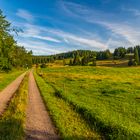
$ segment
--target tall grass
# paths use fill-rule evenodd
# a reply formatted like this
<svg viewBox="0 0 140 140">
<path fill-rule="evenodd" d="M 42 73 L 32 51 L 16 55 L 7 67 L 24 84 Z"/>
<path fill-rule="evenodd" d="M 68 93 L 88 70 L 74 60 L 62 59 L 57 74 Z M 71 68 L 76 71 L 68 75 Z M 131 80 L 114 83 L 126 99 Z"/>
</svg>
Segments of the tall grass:
<svg viewBox="0 0 140 140">
<path fill-rule="evenodd" d="M 6 111 L 4 112 L 3 116 L 0 117 L 0 140 L 23 140 L 24 136 L 25 118 L 25 113 L 27 101 L 27 96 L 28 82 L 28 77 L 26 76 L 20 86 L 17 92 L 16 92 L 14 97 L 11 101 Z"/>
</svg>

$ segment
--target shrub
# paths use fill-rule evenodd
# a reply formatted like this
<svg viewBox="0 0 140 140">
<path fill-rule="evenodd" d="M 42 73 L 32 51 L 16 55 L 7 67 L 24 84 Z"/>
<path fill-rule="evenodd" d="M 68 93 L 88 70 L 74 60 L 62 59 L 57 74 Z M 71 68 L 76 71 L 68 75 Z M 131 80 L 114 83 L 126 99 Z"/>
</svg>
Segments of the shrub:
<svg viewBox="0 0 140 140">
<path fill-rule="evenodd" d="M 46 63 L 45 65 L 44 63 L 39 66 L 42 68 L 46 68 Z"/>
<path fill-rule="evenodd" d="M 133 64 L 133 62 L 131 58 L 128 63 L 128 66 L 132 66 Z"/>
</svg>

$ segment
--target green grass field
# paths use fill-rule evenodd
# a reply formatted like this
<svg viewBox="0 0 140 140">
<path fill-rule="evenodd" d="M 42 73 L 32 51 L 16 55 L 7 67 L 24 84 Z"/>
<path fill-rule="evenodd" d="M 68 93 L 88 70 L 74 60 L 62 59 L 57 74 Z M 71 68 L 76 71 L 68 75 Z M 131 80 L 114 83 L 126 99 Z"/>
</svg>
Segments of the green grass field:
<svg viewBox="0 0 140 140">
<path fill-rule="evenodd" d="M 55 98 L 60 100 L 69 107 L 73 108 L 72 110 L 80 115 L 85 122 L 89 125 L 91 129 L 95 130 L 106 139 L 127 139 L 127 140 L 131 139 L 135 140 L 136 139 L 140 139 L 140 79 L 140 74 L 139 67 L 131 68 L 122 68 L 90 67 L 59 67 L 57 68 L 48 68 L 39 70 L 38 73 L 45 81 L 47 86 L 51 87 L 54 91 Z M 52 115 L 55 119 L 57 118 L 60 110 L 56 108 L 57 114 L 53 111 L 54 109 L 50 107 L 50 112 L 53 112 Z M 51 91 L 47 90 L 42 92 L 43 96 L 49 98 L 47 94 Z M 61 123 L 58 129 L 62 126 L 61 130 L 65 128 Z M 64 111 L 63 107 L 61 107 L 61 111 Z M 42 88 L 45 88 L 45 84 Z"/>
<path fill-rule="evenodd" d="M 14 80 L 21 74 L 26 70 L 16 70 L 16 69 L 8 73 L 3 72 L 3 74 L 1 71 L 0 76 L 0 91 L 3 89 Z"/>
</svg>

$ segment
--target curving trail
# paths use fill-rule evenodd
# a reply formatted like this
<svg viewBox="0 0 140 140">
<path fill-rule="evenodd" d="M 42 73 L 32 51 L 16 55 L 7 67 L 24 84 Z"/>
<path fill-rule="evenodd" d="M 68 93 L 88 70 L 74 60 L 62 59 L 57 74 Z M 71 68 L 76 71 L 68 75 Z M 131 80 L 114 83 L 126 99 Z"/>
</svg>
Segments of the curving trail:
<svg viewBox="0 0 140 140">
<path fill-rule="evenodd" d="M 48 112 L 47 112 L 42 100 L 36 83 L 32 72 L 30 72 L 29 77 L 29 90 L 28 88 L 29 96 L 27 108 L 26 129 L 26 140 L 58 140 L 59 138 L 56 134 L 55 129 L 53 125 L 49 116 Z"/>
<path fill-rule="evenodd" d="M 0 115 L 2 115 L 7 107 L 10 101 L 14 95 L 14 94 L 18 89 L 26 73 L 24 73 L 21 75 L 15 80 L 10 84 L 3 90 L 0 92 Z"/>
</svg>

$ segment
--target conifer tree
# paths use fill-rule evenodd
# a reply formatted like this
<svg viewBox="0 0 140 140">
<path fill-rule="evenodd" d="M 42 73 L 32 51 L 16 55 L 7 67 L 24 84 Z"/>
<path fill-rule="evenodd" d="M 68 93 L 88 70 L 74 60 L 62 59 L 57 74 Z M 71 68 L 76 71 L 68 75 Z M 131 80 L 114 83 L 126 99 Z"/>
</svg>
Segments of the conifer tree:
<svg viewBox="0 0 140 140">
<path fill-rule="evenodd" d="M 74 58 L 73 63 L 73 65 L 80 65 L 81 64 L 78 52 L 77 53 Z"/>
<path fill-rule="evenodd" d="M 139 65 L 140 63 L 138 51 L 139 50 L 135 47 L 134 49 L 134 53 L 135 65 Z"/>
</svg>

